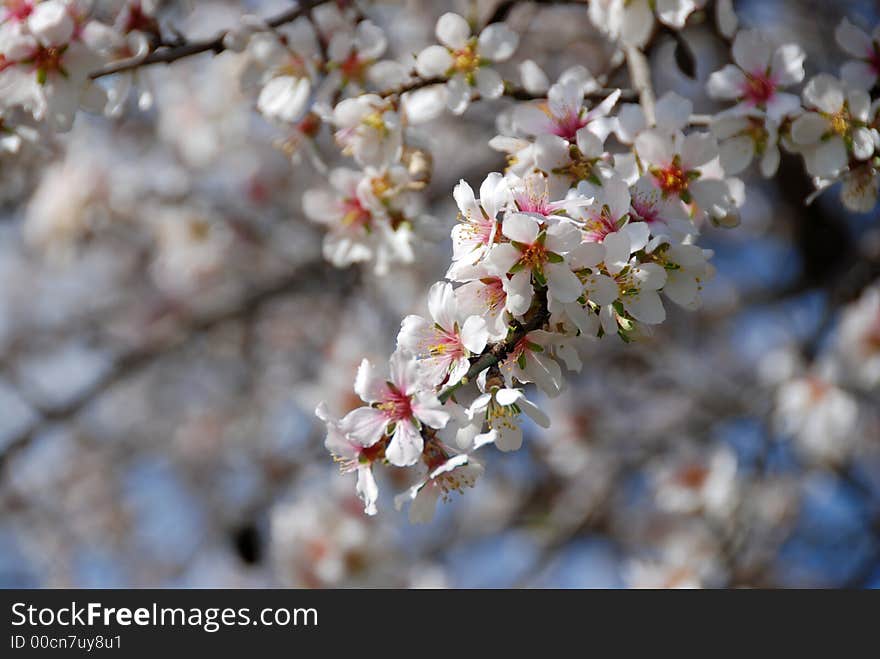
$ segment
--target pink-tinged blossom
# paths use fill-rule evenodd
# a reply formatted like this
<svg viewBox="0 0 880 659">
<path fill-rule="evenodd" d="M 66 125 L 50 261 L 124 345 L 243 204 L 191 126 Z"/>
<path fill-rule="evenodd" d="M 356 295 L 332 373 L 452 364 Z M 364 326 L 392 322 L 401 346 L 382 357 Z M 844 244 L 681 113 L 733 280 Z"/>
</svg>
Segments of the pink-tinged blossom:
<svg viewBox="0 0 880 659">
<path fill-rule="evenodd" d="M 671 197 L 664 197 L 661 190 L 656 187 L 650 175 L 645 175 L 629 190 L 631 199 L 629 218 L 631 222 L 643 222 L 647 224 L 652 235 L 666 235 L 678 238 L 682 238 L 686 235 L 698 233 L 698 229 L 693 224 L 685 207 L 679 198 Z"/>
<path fill-rule="evenodd" d="M 717 164 L 719 153 L 717 140 L 709 133 L 692 133 L 685 135 L 679 131 L 669 133 L 656 129 L 649 129 L 638 136 L 635 145 L 640 159 L 665 199 L 678 198 L 687 205 L 698 220 L 707 216 L 717 223 L 729 223 L 728 218 L 737 216 L 738 201 L 733 181 L 721 178 L 721 171 Z"/>
<path fill-rule="evenodd" d="M 542 135 L 555 135 L 571 142 L 575 141 L 577 132 L 584 127 L 594 134 L 603 142 L 616 126 L 614 118 L 608 116 L 620 97 L 620 90 L 615 91 L 594 108 L 587 110 L 583 103 L 584 84 L 573 80 L 563 83 L 557 83 L 549 89 L 547 101 L 535 104 L 526 104 L 516 107 L 513 118 L 514 126 L 523 133 L 535 137 Z"/>
<path fill-rule="evenodd" d="M 469 266 L 481 260 L 495 241 L 498 233 L 499 215 L 509 208 L 512 200 L 508 183 L 500 173 L 494 172 L 489 174 L 480 186 L 480 199 L 476 199 L 472 187 L 463 179 L 456 185 L 453 192 L 459 211 L 459 222 L 452 230 L 453 253 L 452 257 L 453 265 L 447 276 L 454 278 L 455 267 Z"/>
<path fill-rule="evenodd" d="M 506 310 L 506 302 L 507 294 L 505 288 L 506 279 L 490 273 L 484 264 L 478 264 L 473 266 L 458 269 L 456 281 L 465 282 L 454 291 L 457 299 L 460 313 L 466 317 L 473 315 L 480 316 L 485 320 L 489 339 L 498 341 L 504 339 L 508 332 L 509 315 Z"/>
<path fill-rule="evenodd" d="M 89 78 L 89 73 L 102 64 L 102 57 L 82 38 L 87 24 L 69 4 L 58 0 L 49 0 L 29 7 L 23 4 L 14 6 L 6 22 L 0 25 L 0 96 L 6 106 L 21 106 L 38 121 L 46 121 L 54 130 L 65 131 L 71 128 L 76 111 L 82 106 L 98 110 L 102 109 L 105 103 L 106 93 Z"/>
<path fill-rule="evenodd" d="M 419 357 L 426 377 L 432 383 L 438 385 L 445 382 L 449 385 L 458 383 L 470 367 L 470 356 L 481 354 L 488 340 L 488 331 L 485 319 L 478 315 L 465 316 L 460 312 L 458 301 L 451 285 L 445 282 L 439 282 L 433 285 L 428 295 L 428 304 L 431 320 L 415 315 L 409 315 L 403 321 L 397 339 L 399 346 Z"/>
<path fill-rule="evenodd" d="M 516 209 L 523 214 L 530 215 L 541 222 L 570 221 L 569 214 L 576 212 L 578 208 L 593 203 L 593 198 L 578 194 L 569 194 L 565 199 L 551 201 L 547 177 L 538 172 L 530 172 L 521 178 L 513 174 L 509 175 L 510 184 Z"/>
<path fill-rule="evenodd" d="M 308 219 L 325 226 L 328 232 L 324 239 L 323 247 L 324 257 L 339 268 L 355 263 L 373 261 L 376 272 L 381 274 L 387 272 L 390 263 L 411 262 L 413 258 L 411 245 L 412 233 L 407 222 L 398 222 L 389 210 L 391 205 L 379 199 L 375 193 L 377 187 L 385 188 L 389 179 L 380 172 L 361 172 L 345 168 L 336 168 L 329 173 L 330 189 L 310 189 L 303 194 L 303 209 Z"/>
<path fill-rule="evenodd" d="M 562 302 L 574 301 L 580 292 L 580 283 L 567 264 L 564 256 L 581 242 L 580 233 L 572 224 L 558 223 L 545 228 L 531 216 L 516 213 L 506 216 L 501 231 L 510 242 L 495 245 L 487 258 L 487 266 L 491 272 L 499 276 L 510 275 L 505 286 L 507 293 L 507 308 L 515 317 L 524 314 L 530 307 L 534 292 L 532 280 L 539 286 L 546 285 L 549 295 Z"/>
<path fill-rule="evenodd" d="M 463 492 L 464 488 L 474 486 L 478 477 L 484 472 L 482 466 L 470 455 L 463 453 L 448 457 L 440 455 L 428 461 L 428 474 L 405 492 L 395 497 L 395 505 L 399 510 L 406 502 L 410 502 L 409 518 L 412 523 L 428 523 L 433 517 L 439 499 L 447 500 L 452 492 Z"/>
<path fill-rule="evenodd" d="M 600 187 L 588 182 L 581 182 L 578 186 L 577 190 L 580 196 L 590 196 L 593 202 L 581 208 L 575 217 L 582 229 L 583 242 L 602 242 L 605 236 L 616 231 L 626 223 L 630 211 L 631 199 L 629 186 L 618 177 L 613 177 L 604 181 Z"/>
<path fill-rule="evenodd" d="M 326 426 L 325 448 L 330 452 L 334 459 L 339 465 L 342 473 L 348 473 L 357 472 L 356 494 L 364 502 L 364 512 L 369 515 L 373 515 L 377 513 L 378 488 L 372 472 L 373 463 L 384 458 L 384 447 L 380 442 L 368 447 L 364 446 L 341 428 L 339 420 L 332 416 L 327 409 L 326 405 L 322 402 L 315 411 L 316 415 Z"/>
<path fill-rule="evenodd" d="M 805 52 L 795 44 L 784 45 L 774 50 L 758 31 L 745 30 L 738 33 L 733 43 L 733 57 L 735 62 L 712 74 L 707 83 L 708 92 L 713 98 L 739 101 L 735 112 L 744 113 L 755 108 L 765 111 L 772 121 L 780 122 L 784 117 L 797 113 L 801 107 L 797 95 L 783 92 L 784 88 L 800 83 L 803 79 Z"/>
<path fill-rule="evenodd" d="M 421 455 L 424 445 L 421 429 L 424 425 L 437 429 L 445 427 L 449 419 L 449 413 L 443 410 L 430 382 L 426 382 L 424 373 L 415 357 L 403 351 L 396 351 L 390 359 L 390 379 L 378 377 L 371 363 L 365 359 L 360 365 L 355 383 L 355 391 L 368 405 L 349 412 L 340 422 L 339 429 L 364 447 L 371 447 L 381 440 L 386 434 L 390 434 L 390 441 L 385 451 L 386 459 L 395 466 L 408 466 L 416 463 Z"/>
</svg>

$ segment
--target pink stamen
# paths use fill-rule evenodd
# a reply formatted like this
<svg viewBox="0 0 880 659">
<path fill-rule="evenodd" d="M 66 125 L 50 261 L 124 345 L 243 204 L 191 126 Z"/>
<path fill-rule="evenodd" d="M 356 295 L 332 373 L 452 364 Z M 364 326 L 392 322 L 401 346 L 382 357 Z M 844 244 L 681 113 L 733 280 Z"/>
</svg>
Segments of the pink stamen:
<svg viewBox="0 0 880 659">
<path fill-rule="evenodd" d="M 569 113 L 561 117 L 553 117 L 554 126 L 552 133 L 569 141 L 574 140 L 578 131 L 589 123 L 589 118 L 585 116 L 582 117 L 580 111 Z"/>
<path fill-rule="evenodd" d="M 553 211 L 545 195 L 541 196 L 532 195 L 527 192 L 520 192 L 516 194 L 516 202 L 519 210 L 523 212 L 539 214 L 545 216 L 550 215 Z"/>
<path fill-rule="evenodd" d="M 389 383 L 386 390 L 386 395 L 381 406 L 387 418 L 391 421 L 397 422 L 404 420 L 408 420 L 413 417 L 413 413 L 410 396 L 405 394 Z"/>
<path fill-rule="evenodd" d="M 586 242 L 602 242 L 606 236 L 618 230 L 617 222 L 606 213 L 599 213 L 591 215 L 584 228 Z"/>
<path fill-rule="evenodd" d="M 632 212 L 634 219 L 640 220 L 650 224 L 654 223 L 660 220 L 659 213 L 655 205 L 649 201 L 637 197 L 633 197 L 632 202 Z"/>
<path fill-rule="evenodd" d="M 481 280 L 485 285 L 483 292 L 488 308 L 493 311 L 503 306 L 506 300 L 506 292 L 504 291 L 503 284 L 500 278 L 486 278 Z"/>
</svg>

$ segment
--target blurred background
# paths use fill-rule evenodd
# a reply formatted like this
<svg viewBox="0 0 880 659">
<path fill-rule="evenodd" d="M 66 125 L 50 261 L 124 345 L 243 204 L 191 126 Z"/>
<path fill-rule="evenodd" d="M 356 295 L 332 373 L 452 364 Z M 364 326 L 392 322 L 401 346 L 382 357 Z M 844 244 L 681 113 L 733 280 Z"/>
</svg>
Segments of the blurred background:
<svg viewBox="0 0 880 659">
<path fill-rule="evenodd" d="M 423 310 L 428 286 L 443 276 L 451 251 L 447 236 L 456 216 L 451 187 L 462 177 L 476 188 L 487 172 L 502 169 L 504 160 L 486 145 L 510 100 L 474 105 L 463 118 L 441 117 L 424 138 L 434 157 L 434 176 L 425 194 L 427 227 L 416 246 L 416 262 L 380 279 L 368 267 L 334 268 L 321 258 L 322 230 L 303 216 L 301 194 L 325 179 L 305 158 L 289 157 L 297 138 L 256 114 L 254 93 L 239 84 L 243 55 L 223 53 L 140 70 L 137 82 L 156 96 L 152 110 L 129 107 L 119 120 L 80 114 L 72 132 L 0 161 L 0 587 L 218 586 L 575 587 L 677 586 L 877 587 L 880 581 L 880 228 L 876 213 L 856 217 L 843 211 L 834 188 L 805 207 L 811 186 L 798 159 L 786 157 L 775 180 L 748 177 L 742 226 L 732 230 L 706 228 L 700 244 L 715 251 L 716 278 L 704 288 L 704 308 L 691 314 L 675 306 L 653 337 L 637 344 L 583 342 L 584 371 L 557 400 L 536 399 L 555 421 L 548 431 L 529 425 L 523 450 L 503 455 L 490 446 L 482 456 L 486 472 L 475 488 L 439 507 L 433 524 L 413 526 L 391 500 L 409 484 L 392 469 L 380 470 L 380 515 L 368 519 L 354 495 L 354 475 L 341 475 L 323 447 L 323 428 L 312 412 L 321 399 L 340 415 L 358 404 L 351 383 L 362 356 L 381 362 L 390 354 L 402 315 Z M 833 28 L 843 15 L 869 29 L 880 21 L 875 1 L 737 0 L 741 23 L 806 48 L 808 74 L 836 70 L 845 57 L 834 45 Z M 596 76 L 609 69 L 608 50 L 580 7 L 516 7 L 509 22 L 524 38 L 506 73 L 511 80 L 524 57 L 535 59 L 553 77 L 571 64 L 585 64 Z M 697 113 L 717 110 L 703 93 L 704 80 L 725 61 L 725 47 L 704 24 L 683 32 L 698 56 L 697 81 L 686 79 L 674 64 L 675 41 L 662 36 L 651 54 L 657 92 L 674 89 L 695 101 Z M 405 56 L 432 42 L 435 18 L 450 8 L 467 12 L 472 3 L 376 2 L 365 11 L 388 32 L 391 56 Z M 248 11 L 270 16 L 286 2 L 165 2 L 163 18 L 191 37 L 212 35 Z M 490 15 L 493 1 L 477 3 L 478 16 Z"/>
</svg>

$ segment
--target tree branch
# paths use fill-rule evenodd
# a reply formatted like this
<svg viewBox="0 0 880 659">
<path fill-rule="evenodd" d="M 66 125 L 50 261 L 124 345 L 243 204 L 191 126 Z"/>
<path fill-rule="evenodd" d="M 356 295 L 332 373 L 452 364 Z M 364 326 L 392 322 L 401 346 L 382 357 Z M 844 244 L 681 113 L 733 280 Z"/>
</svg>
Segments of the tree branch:
<svg viewBox="0 0 880 659">
<path fill-rule="evenodd" d="M 589 0 L 504 0 L 498 4 L 493 12 L 486 21 L 486 25 L 503 21 L 507 19 L 516 5 L 529 3 L 540 5 L 565 5 L 570 4 L 587 6 Z"/>
<path fill-rule="evenodd" d="M 530 332 L 542 328 L 548 320 L 550 315 L 547 305 L 546 290 L 542 290 L 537 293 L 537 303 L 527 315 L 524 323 L 516 323 L 514 330 L 510 333 L 505 341 L 497 343 L 488 348 L 479 356 L 475 358 L 462 380 L 443 391 L 438 397 L 441 402 L 446 402 L 459 387 L 476 377 L 485 370 L 502 362 L 522 339 Z"/>
<path fill-rule="evenodd" d="M 655 110 L 655 96 L 650 75 L 650 66 L 646 56 L 638 49 L 632 46 L 625 46 L 625 57 L 631 83 L 638 94 L 648 125 L 652 126 L 656 123 Z"/>
<path fill-rule="evenodd" d="M 162 47 L 149 53 L 145 56 L 140 56 L 110 63 L 91 73 L 89 77 L 93 80 L 104 76 L 136 69 L 145 66 L 161 63 L 168 64 L 190 56 L 207 52 L 218 54 L 226 50 L 224 39 L 231 30 L 226 30 L 212 38 L 181 43 L 171 47 Z M 265 22 L 268 28 L 276 28 L 304 16 L 308 16 L 313 8 L 325 3 L 330 0 L 301 0 L 296 6 L 269 19 Z"/>
</svg>

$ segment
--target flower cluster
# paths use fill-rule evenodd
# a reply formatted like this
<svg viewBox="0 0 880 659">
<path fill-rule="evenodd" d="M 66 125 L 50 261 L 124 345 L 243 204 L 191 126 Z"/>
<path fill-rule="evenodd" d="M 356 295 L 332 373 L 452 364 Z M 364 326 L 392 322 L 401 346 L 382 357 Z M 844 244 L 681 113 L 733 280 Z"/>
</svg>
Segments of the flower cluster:
<svg viewBox="0 0 880 659">
<path fill-rule="evenodd" d="M 621 90 L 603 90 L 583 66 L 566 70 L 554 85 L 533 61 L 522 66 L 524 88 L 537 96 L 514 107 L 489 145 L 509 158 L 506 172 L 487 175 L 477 193 L 463 180 L 453 190 L 460 216 L 452 231 L 453 255 L 445 280 L 430 289 L 427 317 L 412 314 L 402 322 L 391 371 L 404 361 L 410 375 L 380 396 L 355 388 L 367 404 L 338 421 L 320 408 L 330 436 L 337 435 L 358 454 L 358 465 L 371 465 L 378 458 L 396 467 L 418 466 L 426 475 L 396 502 L 413 499 L 412 518 L 426 518 L 423 492 L 444 493 L 472 484 L 480 469 L 472 453 L 490 442 L 506 452 L 521 447 L 524 415 L 545 427 L 551 420 L 527 398 L 522 386 L 531 382 L 552 398 L 565 388 L 564 370 L 581 370 L 577 344 L 581 339 L 634 341 L 666 319 L 665 298 L 687 309 L 697 309 L 704 284 L 712 276 L 711 253 L 695 244 L 704 225 L 736 227 L 745 192 L 738 175 L 758 158 L 763 176 L 774 176 L 781 162 L 780 146 L 801 155 L 818 188 L 843 178 L 845 204 L 864 211 L 876 202 L 873 155 L 879 135 L 874 125 L 876 112 L 866 89 L 877 81 L 868 74 L 876 60 L 877 44 L 847 22 L 838 29 L 838 40 L 861 59 L 844 66 L 844 82 L 823 74 L 807 82 L 802 98 L 788 90 L 804 81 L 804 51 L 794 43 L 775 47 L 760 32 L 738 28 L 729 3 L 717 3 L 717 24 L 732 43 L 733 62 L 708 77 L 708 95 L 735 104 L 704 122 L 695 121 L 691 101 L 669 92 L 647 111 L 640 103 L 620 103 Z M 475 97 L 494 99 L 509 88 L 487 64 L 510 57 L 518 40 L 505 26 L 490 25 L 475 38 L 465 20 L 447 13 L 438 21 L 437 36 L 443 45 L 427 47 L 417 58 L 416 73 L 432 83 L 444 80 L 449 110 L 459 115 Z M 590 18 L 623 48 L 645 46 L 656 20 L 680 29 L 701 2 L 642 3 L 591 2 Z M 375 513 L 378 491 L 371 476 L 369 495 L 359 486 L 368 513 Z M 430 401 L 429 418 L 421 418 L 415 401 Z M 783 409 L 801 400 L 796 392 L 783 398 Z M 381 107 L 384 97 L 377 94 L 362 102 Z M 380 134 L 393 135 L 393 127 L 383 123 Z"/>
<path fill-rule="evenodd" d="M 131 77 L 121 77 L 108 86 L 97 85 L 89 75 L 111 59 L 145 56 L 159 26 L 152 17 L 152 8 L 143 2 L 116 3 L 75 0 L 12 0 L 4 3 L 0 28 L 0 88 L 4 109 L 21 108 L 52 131 L 70 130 L 77 111 L 82 108 L 115 116 L 120 113 L 131 89 Z M 141 107 L 147 107 L 151 97 L 141 96 Z"/>
<path fill-rule="evenodd" d="M 842 182 L 841 200 L 853 212 L 868 212 L 876 205 L 880 183 L 876 151 L 880 143 L 878 128 L 878 99 L 872 96 L 880 69 L 876 33 L 873 38 L 845 19 L 835 30 L 836 42 L 845 53 L 858 59 L 845 62 L 838 77 L 820 72 L 805 84 L 800 97 L 785 90 L 804 81 L 804 52 L 797 44 L 786 44 L 774 49 L 767 37 L 753 30 L 740 30 L 733 40 L 732 51 L 734 62 L 711 75 L 706 86 L 711 97 L 725 101 L 733 101 L 737 104 L 713 117 L 712 130 L 721 143 L 722 163 L 731 174 L 745 170 L 755 158 L 759 159 L 761 173 L 768 178 L 776 173 L 780 160 L 779 145 L 803 158 L 806 170 L 813 178 L 816 189 L 822 191 L 838 181 Z"/>
<path fill-rule="evenodd" d="M 710 251 L 697 244 L 704 227 L 736 227 L 746 195 L 738 176 L 756 162 L 763 177 L 775 176 L 784 151 L 799 155 L 818 192 L 841 181 L 843 203 L 854 212 L 874 209 L 880 189 L 880 38 L 845 20 L 836 29 L 836 41 L 849 57 L 837 77 L 822 72 L 805 81 L 805 52 L 796 44 L 776 44 L 755 29 L 740 29 L 729 0 L 715 1 L 715 25 L 731 45 L 732 62 L 708 76 L 706 92 L 726 107 L 712 116 L 694 115 L 693 102 L 670 91 L 655 100 L 652 88 L 630 71 L 631 89 L 617 88 L 614 72 L 595 76 L 581 65 L 565 69 L 554 81 L 533 60 L 520 61 L 521 80 L 504 79 L 521 38 L 504 19 L 484 26 L 447 12 L 435 22 L 436 42 L 395 57 L 378 12 L 372 19 L 356 3 L 303 1 L 276 20 L 245 16 L 237 26 L 204 43 L 190 42 L 160 23 L 158 5 L 140 0 L 6 0 L 0 10 L 0 158 L 26 157 L 27 145 L 71 127 L 80 108 L 118 118 L 130 103 L 145 111 L 155 98 L 138 67 L 202 52 L 230 51 L 241 90 L 216 90 L 218 117 L 229 94 L 241 92 L 272 131 L 285 157 L 307 157 L 322 182 L 307 181 L 300 208 L 308 219 L 322 228 L 323 258 L 339 268 L 368 263 L 380 276 L 419 259 L 419 249 L 430 233 L 424 192 L 432 178 L 431 136 L 424 126 L 449 111 L 456 121 L 475 103 L 507 101 L 488 146 L 506 157 L 507 167 L 452 190 L 459 217 L 451 231 L 452 255 L 443 280 L 429 289 L 426 312 L 404 317 L 386 375 L 364 360 L 353 388 L 364 405 L 337 416 L 323 403 L 316 411 L 327 430 L 326 445 L 345 471 L 357 474 L 356 492 L 371 515 L 381 501 L 373 467 L 377 462 L 420 472 L 395 502 L 409 503 L 412 519 L 429 519 L 437 499 L 474 485 L 483 470 L 474 453 L 490 443 L 505 452 L 521 448 L 525 423 L 548 426 L 551 418 L 530 399 L 524 386 L 533 384 L 550 399 L 566 389 L 565 371 L 581 370 L 580 344 L 585 340 L 628 343 L 644 338 L 666 319 L 670 303 L 692 311 L 701 305 L 701 290 L 713 274 Z M 160 290 L 179 295 L 219 272 L 239 239 L 232 223 L 212 222 L 196 209 L 181 214 L 157 204 L 150 213 L 157 249 L 151 268 Z M 118 206 L 112 172 L 82 185 L 72 167 L 48 169 L 47 179 L 69 186 L 63 202 L 49 185 L 33 198 L 26 238 L 39 245 L 100 230 Z M 583 12 L 614 47 L 610 62 L 630 62 L 659 35 L 704 19 L 705 0 L 593 0 Z M 827 457 L 843 445 L 824 446 L 828 426 L 856 429 L 856 405 L 831 375 L 817 367 L 781 385 L 776 409 L 780 428 Z M 237 115 L 210 128 L 181 103 L 157 111 L 159 131 L 173 136 L 182 161 L 197 166 L 212 162 L 214 147 L 248 120 Z M 712 461 L 720 475 L 695 492 L 679 492 L 675 474 L 657 477 L 671 493 L 660 498 L 671 508 L 719 507 L 731 472 L 724 456 Z M 869 295 L 862 315 L 852 311 L 845 326 L 873 346 L 875 327 L 865 320 L 877 304 Z M 856 359 L 861 376 L 876 385 L 876 362 Z M 105 210 L 82 221 L 83 208 Z M 174 100 L 189 95 L 184 84 Z"/>
<path fill-rule="evenodd" d="M 426 519 L 426 500 L 471 485 L 481 470 L 472 453 L 489 443 L 506 452 L 521 447 L 525 417 L 547 427 L 551 419 L 525 396 L 523 385 L 533 383 L 551 398 L 566 388 L 562 368 L 578 371 L 582 367 L 576 344 L 583 339 L 632 341 L 647 334 L 667 317 L 663 297 L 690 310 L 699 307 L 701 288 L 712 275 L 709 252 L 693 243 L 705 223 L 736 224 L 741 184 L 725 175 L 716 139 L 707 131 L 690 131 L 691 104 L 671 93 L 657 103 L 658 122 L 650 128 L 636 105 L 614 110 L 621 92 L 615 90 L 593 108 L 584 100 L 591 77 L 578 70 L 566 72 L 545 97 L 513 108 L 511 134 L 496 136 L 491 145 L 509 154 L 511 165 L 505 173 L 490 173 L 476 191 L 463 180 L 454 189 L 459 221 L 452 231 L 453 254 L 446 281 L 435 284 L 428 295 L 428 316 L 410 315 L 402 321 L 389 378 L 375 378 L 371 364 L 362 364 L 354 389 L 366 404 L 338 420 L 322 408 L 318 409 L 328 428 L 328 447 L 348 468 L 359 470 L 359 490 L 368 513 L 375 512 L 378 493 L 373 479 L 364 473 L 378 459 L 400 468 L 417 465 L 426 475 L 397 502 L 413 499 L 412 519 Z M 607 144 L 613 134 L 623 146 L 618 153 L 609 152 Z"/>
</svg>

